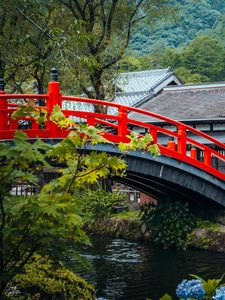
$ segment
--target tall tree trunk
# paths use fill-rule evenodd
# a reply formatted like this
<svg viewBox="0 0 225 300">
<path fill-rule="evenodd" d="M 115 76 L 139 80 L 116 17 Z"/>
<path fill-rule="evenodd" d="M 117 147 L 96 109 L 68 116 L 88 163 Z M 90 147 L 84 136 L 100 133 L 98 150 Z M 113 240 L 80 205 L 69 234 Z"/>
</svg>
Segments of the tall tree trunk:
<svg viewBox="0 0 225 300">
<path fill-rule="evenodd" d="M 94 71 L 93 74 L 90 75 L 90 78 L 95 91 L 96 99 L 101 100 L 105 100 L 105 93 L 104 88 L 101 77 L 102 75 L 102 71 L 96 70 L 98 71 Z M 107 107 L 100 105 L 95 105 L 94 108 L 96 113 L 104 113 L 104 115 L 107 111 Z"/>
</svg>

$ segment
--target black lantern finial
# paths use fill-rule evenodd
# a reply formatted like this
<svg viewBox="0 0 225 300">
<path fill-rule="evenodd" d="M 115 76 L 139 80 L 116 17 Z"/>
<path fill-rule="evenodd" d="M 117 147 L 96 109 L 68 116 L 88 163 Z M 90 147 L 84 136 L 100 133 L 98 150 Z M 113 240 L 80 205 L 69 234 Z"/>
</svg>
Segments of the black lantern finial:
<svg viewBox="0 0 225 300">
<path fill-rule="evenodd" d="M 0 78 L 0 91 L 4 91 L 5 84 L 3 78 Z"/>
<path fill-rule="evenodd" d="M 58 81 L 58 73 L 56 68 L 54 67 L 52 68 L 51 69 L 50 76 L 50 80 L 51 82 L 56 81 Z"/>
</svg>

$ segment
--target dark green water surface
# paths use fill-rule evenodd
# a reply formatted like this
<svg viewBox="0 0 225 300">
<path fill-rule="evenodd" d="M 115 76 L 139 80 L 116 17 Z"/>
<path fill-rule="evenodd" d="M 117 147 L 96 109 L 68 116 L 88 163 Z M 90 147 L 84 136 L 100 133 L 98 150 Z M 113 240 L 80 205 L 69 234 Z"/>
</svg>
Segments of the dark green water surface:
<svg viewBox="0 0 225 300">
<path fill-rule="evenodd" d="M 81 276 L 94 285 L 97 291 L 97 299 L 118 300 L 143 300 L 148 297 L 152 299 L 159 299 L 165 292 L 174 295 L 177 284 L 186 278 L 192 278 L 187 274 L 196 274 L 205 278 L 219 278 L 225 271 L 225 255 L 218 253 L 194 250 L 190 250 L 183 252 L 172 250 L 165 250 L 158 246 L 146 243 L 133 242 L 121 239 L 116 239 L 99 236 L 92 236 L 93 247 L 82 249 L 81 254 L 93 265 L 91 270 L 76 270 Z"/>
</svg>

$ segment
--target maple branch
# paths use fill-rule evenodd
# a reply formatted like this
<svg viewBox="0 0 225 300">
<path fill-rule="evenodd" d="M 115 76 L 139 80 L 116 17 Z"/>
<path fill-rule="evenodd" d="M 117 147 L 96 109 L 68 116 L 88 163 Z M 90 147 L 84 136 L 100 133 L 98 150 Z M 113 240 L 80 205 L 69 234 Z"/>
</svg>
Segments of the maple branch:
<svg viewBox="0 0 225 300">
<path fill-rule="evenodd" d="M 53 36 L 52 36 L 45 30 L 39 25 L 31 19 L 31 18 L 24 14 L 22 10 L 18 7 L 16 7 L 16 10 L 28 21 L 34 26 L 47 36 L 49 38 L 53 40 Z"/>
</svg>

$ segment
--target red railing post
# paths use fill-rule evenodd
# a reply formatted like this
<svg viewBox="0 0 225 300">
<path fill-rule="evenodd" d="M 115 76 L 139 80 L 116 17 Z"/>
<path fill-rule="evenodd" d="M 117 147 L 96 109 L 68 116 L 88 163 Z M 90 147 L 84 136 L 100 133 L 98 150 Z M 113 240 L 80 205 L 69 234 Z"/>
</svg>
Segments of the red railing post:
<svg viewBox="0 0 225 300">
<path fill-rule="evenodd" d="M 32 130 L 35 130 L 39 129 L 39 124 L 37 122 L 33 121 L 32 120 L 32 124 L 31 127 L 32 125 Z"/>
<path fill-rule="evenodd" d="M 149 132 L 151 135 L 153 139 L 153 141 L 156 145 L 157 143 L 157 138 L 158 140 L 157 131 L 158 130 L 151 128 Z"/>
<path fill-rule="evenodd" d="M 51 71 L 51 79 L 48 85 L 48 97 L 46 103 L 46 108 L 48 112 L 49 116 L 51 114 L 55 105 L 59 105 L 61 109 L 62 107 L 62 97 L 60 93 L 60 85 L 58 81 L 57 69 L 56 68 L 52 68 Z M 50 121 L 48 121 L 47 124 L 46 129 L 50 131 L 49 134 L 49 136 L 54 138 L 59 137 L 60 131 L 59 127 L 57 125 Z"/>
<path fill-rule="evenodd" d="M 18 119 L 13 120 L 13 118 L 12 120 L 10 115 L 9 125 L 9 129 L 12 130 L 17 130 L 18 128 L 18 122 L 19 124 Z"/>
<path fill-rule="evenodd" d="M 178 127 L 178 133 L 177 131 L 178 137 L 178 153 L 183 154 L 181 155 L 186 155 L 186 131 L 185 127 L 181 126 Z"/>
<path fill-rule="evenodd" d="M 95 117 L 91 116 L 88 116 L 87 119 L 87 124 L 90 126 L 95 126 L 96 125 L 96 121 Z"/>
<path fill-rule="evenodd" d="M 211 166 L 212 157 L 211 156 L 211 152 L 209 150 L 205 149 L 204 150 L 204 164 L 209 165 L 207 166 Z"/>
<path fill-rule="evenodd" d="M 176 151 L 176 144 L 173 137 L 170 137 L 167 144 L 167 148 L 170 150 Z"/>
<path fill-rule="evenodd" d="M 118 110 L 118 118 L 119 116 L 118 125 L 118 136 L 121 140 L 123 142 L 129 141 L 130 140 L 126 137 L 128 133 L 127 122 L 127 109 L 122 106 L 120 106 Z"/>
<path fill-rule="evenodd" d="M 190 157 L 193 159 L 197 160 L 197 149 L 195 148 L 191 148 L 190 151 Z"/>
<path fill-rule="evenodd" d="M 8 128 L 8 115 L 6 111 L 2 111 L 1 113 L 0 111 L 0 130 L 7 130 Z M 4 99 L 0 99 L 0 110 L 7 110 L 8 106 L 7 103 L 7 99 L 3 98 Z M 0 94 L 6 94 L 4 90 L 4 81 L 1 77 L 0 79 Z"/>
</svg>

